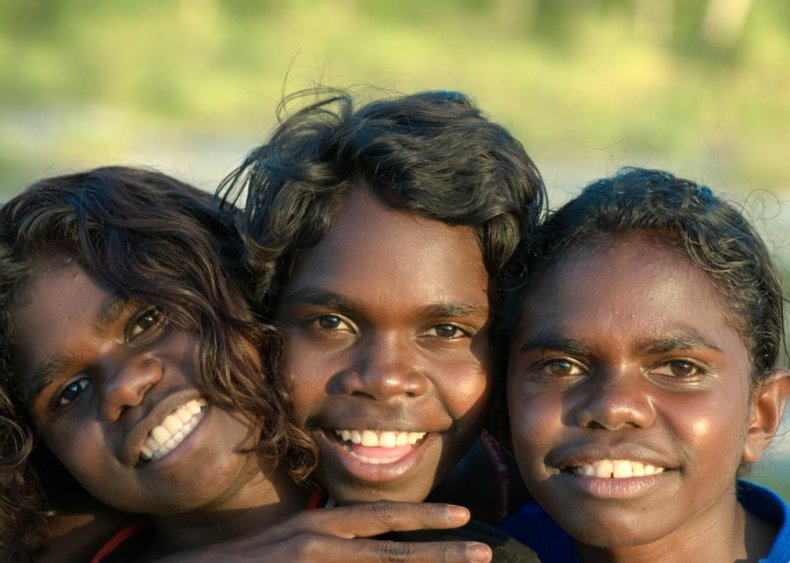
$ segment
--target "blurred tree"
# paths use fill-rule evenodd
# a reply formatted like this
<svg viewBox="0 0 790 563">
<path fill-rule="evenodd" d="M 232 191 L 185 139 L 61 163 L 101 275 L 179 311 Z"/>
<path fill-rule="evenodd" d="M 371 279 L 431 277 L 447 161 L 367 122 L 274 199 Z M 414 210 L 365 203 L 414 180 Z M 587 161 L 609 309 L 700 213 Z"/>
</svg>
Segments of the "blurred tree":
<svg viewBox="0 0 790 563">
<path fill-rule="evenodd" d="M 728 49 L 733 47 L 742 35 L 749 12 L 753 4 L 753 0 L 709 0 L 707 6 L 702 26 L 703 37 L 714 47 L 722 49 Z"/>
</svg>

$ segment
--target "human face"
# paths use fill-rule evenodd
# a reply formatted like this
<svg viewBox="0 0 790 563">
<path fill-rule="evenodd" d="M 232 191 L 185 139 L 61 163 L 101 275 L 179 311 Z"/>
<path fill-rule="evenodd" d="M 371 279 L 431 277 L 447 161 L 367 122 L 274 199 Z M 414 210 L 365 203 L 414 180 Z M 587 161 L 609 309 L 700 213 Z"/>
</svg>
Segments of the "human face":
<svg viewBox="0 0 790 563">
<path fill-rule="evenodd" d="M 241 448 L 253 444 L 258 434 L 249 425 L 226 412 L 207 404 L 194 384 L 199 345 L 196 336 L 170 325 L 159 311 L 143 303 L 129 301 L 101 286 L 78 266 L 45 264 L 38 266 L 14 313 L 15 325 L 14 340 L 17 380 L 45 445 L 93 496 L 117 509 L 146 514 L 169 514 L 210 507 L 232 507 L 250 492 L 258 466 L 253 457 L 238 452 Z"/>
<path fill-rule="evenodd" d="M 670 249 L 634 234 L 595 246 L 582 246 L 541 272 L 526 302 L 520 325 L 512 341 L 507 391 L 515 451 L 527 487 L 544 509 L 582 544 L 610 548 L 663 545 L 670 552 L 689 538 L 714 542 L 711 530 L 729 529 L 731 543 L 734 515 L 739 513 L 734 490 L 736 473 L 751 439 L 748 430 L 753 413 L 749 383 L 750 365 L 747 347 L 727 319 L 729 313 L 710 277 Z"/>
<path fill-rule="evenodd" d="M 469 448 L 480 433 L 491 387 L 491 363 L 488 340 L 489 312 L 487 275 L 473 231 L 389 209 L 362 187 L 347 195 L 327 235 L 304 255 L 283 292 L 275 318 L 284 328 L 286 340 L 285 372 L 292 378 L 296 420 L 312 434 L 320 448 L 319 479 L 341 504 L 383 499 L 420 502 Z"/>
</svg>

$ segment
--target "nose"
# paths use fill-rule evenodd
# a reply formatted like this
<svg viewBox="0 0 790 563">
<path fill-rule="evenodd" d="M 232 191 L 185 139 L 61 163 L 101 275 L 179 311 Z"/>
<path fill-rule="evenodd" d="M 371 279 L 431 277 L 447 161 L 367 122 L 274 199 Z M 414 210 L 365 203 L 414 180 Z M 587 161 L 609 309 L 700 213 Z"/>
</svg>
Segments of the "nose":
<svg viewBox="0 0 790 563">
<path fill-rule="evenodd" d="M 582 394 L 575 407 L 574 421 L 577 426 L 588 429 L 616 430 L 646 428 L 654 422 L 656 413 L 650 393 L 646 390 L 643 376 L 639 370 L 624 367 L 620 369 L 602 370 L 595 374 L 576 391 Z"/>
<path fill-rule="evenodd" d="M 141 404 L 147 392 L 157 384 L 162 378 L 162 366 L 156 359 L 149 357 L 138 357 L 136 358 L 125 358 L 120 361 L 109 363 L 105 367 L 108 374 L 103 383 L 101 394 L 101 411 L 104 418 L 109 421 L 117 422 L 127 409 Z"/>
<path fill-rule="evenodd" d="M 424 394 L 429 390 L 430 382 L 419 356 L 418 344 L 405 336 L 389 334 L 372 336 L 359 343 L 353 352 L 352 369 L 345 370 L 340 376 L 339 383 L 342 392 L 352 395 L 361 396 L 381 401 L 385 401 L 398 397 L 416 397 Z"/>
</svg>

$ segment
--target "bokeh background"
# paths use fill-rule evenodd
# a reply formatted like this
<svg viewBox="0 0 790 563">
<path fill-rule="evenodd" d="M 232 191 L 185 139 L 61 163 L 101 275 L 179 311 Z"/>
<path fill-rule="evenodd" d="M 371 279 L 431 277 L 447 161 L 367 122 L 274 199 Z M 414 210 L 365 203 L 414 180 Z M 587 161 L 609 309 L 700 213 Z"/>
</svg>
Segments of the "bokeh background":
<svg viewBox="0 0 790 563">
<path fill-rule="evenodd" d="M 491 117 L 507 126 L 524 144 L 546 178 L 554 207 L 579 190 L 583 183 L 629 165 L 660 167 L 705 183 L 744 206 L 780 260 L 786 284 L 790 286 L 790 4 L 784 0 L 376 0 L 5 0 L 0 5 L 0 202 L 39 177 L 111 163 L 153 166 L 210 190 L 238 164 L 247 151 L 264 140 L 274 125 L 276 107 L 283 95 L 319 84 L 351 88 L 364 99 L 425 89 L 456 89 L 469 93 Z M 780 438 L 752 475 L 790 499 L 790 438 Z"/>
</svg>

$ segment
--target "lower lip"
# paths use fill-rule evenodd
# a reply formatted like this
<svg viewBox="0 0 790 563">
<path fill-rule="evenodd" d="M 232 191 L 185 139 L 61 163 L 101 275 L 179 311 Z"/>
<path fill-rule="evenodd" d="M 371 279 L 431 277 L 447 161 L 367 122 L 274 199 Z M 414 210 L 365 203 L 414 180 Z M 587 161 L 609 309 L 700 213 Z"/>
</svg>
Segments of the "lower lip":
<svg viewBox="0 0 790 563">
<path fill-rule="evenodd" d="M 625 478 L 600 478 L 570 473 L 563 473 L 559 474 L 564 483 L 582 491 L 591 497 L 611 499 L 626 499 L 641 496 L 671 476 L 673 472 L 666 470 L 661 473 L 649 476 Z"/>
<path fill-rule="evenodd" d="M 321 452 L 322 463 L 326 463 L 328 456 L 332 457 L 356 480 L 371 483 L 382 483 L 399 479 L 412 472 L 419 469 L 420 462 L 424 457 L 426 449 L 439 439 L 438 435 L 429 433 L 415 445 L 392 448 L 384 448 L 378 447 L 368 448 L 356 445 L 352 446 L 335 438 L 328 430 L 321 433 L 323 442 L 328 442 L 329 448 Z M 360 456 L 377 460 L 373 462 L 363 460 Z"/>
<path fill-rule="evenodd" d="M 168 468 L 177 463 L 197 447 L 197 439 L 204 427 L 204 424 L 211 413 L 211 407 L 207 405 L 203 407 L 200 420 L 193 430 L 176 447 L 161 458 L 157 460 L 152 460 L 145 462 L 141 469 L 145 470 L 149 469 L 159 471 Z"/>
</svg>

